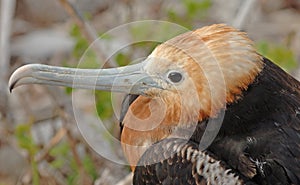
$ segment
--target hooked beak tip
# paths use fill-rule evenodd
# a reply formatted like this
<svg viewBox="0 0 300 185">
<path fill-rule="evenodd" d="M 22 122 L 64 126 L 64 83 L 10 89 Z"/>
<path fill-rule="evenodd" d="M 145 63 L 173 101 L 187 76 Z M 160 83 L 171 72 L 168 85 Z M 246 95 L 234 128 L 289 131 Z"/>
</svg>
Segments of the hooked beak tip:
<svg viewBox="0 0 300 185">
<path fill-rule="evenodd" d="M 9 91 L 11 94 L 14 88 L 15 88 L 18 81 L 19 80 L 15 80 L 13 77 L 13 74 L 15 73 L 13 73 L 9 80 L 8 85 Z"/>
<path fill-rule="evenodd" d="M 12 93 L 13 89 L 16 87 L 17 81 L 13 82 L 9 82 L 8 87 L 10 93 Z"/>
<path fill-rule="evenodd" d="M 10 77 L 8 84 L 9 92 L 11 93 L 15 87 L 16 88 L 18 86 L 18 82 L 21 81 L 19 80 L 27 76 L 31 71 L 31 69 L 29 65 L 24 65 L 26 66 L 23 66 L 15 70 Z"/>
<path fill-rule="evenodd" d="M 14 86 L 9 86 L 9 92 L 12 93 L 13 87 Z"/>
</svg>

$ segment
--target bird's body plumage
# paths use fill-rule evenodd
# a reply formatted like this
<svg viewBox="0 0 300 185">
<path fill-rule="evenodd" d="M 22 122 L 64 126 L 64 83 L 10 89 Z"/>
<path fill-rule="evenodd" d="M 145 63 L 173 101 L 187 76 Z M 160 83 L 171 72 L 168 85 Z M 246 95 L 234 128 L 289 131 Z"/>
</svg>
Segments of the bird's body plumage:
<svg viewBox="0 0 300 185">
<path fill-rule="evenodd" d="M 263 184 L 300 184 L 300 83 L 267 59 L 257 53 L 251 41 L 246 34 L 228 26 L 222 25 L 213 25 L 182 34 L 158 46 L 154 50 L 143 63 L 117 69 L 91 70 L 79 70 L 39 65 L 30 65 L 22 67 L 13 74 L 9 82 L 11 89 L 19 85 L 34 83 L 74 87 L 73 80 L 78 81 L 75 87 L 130 93 L 123 102 L 121 114 L 121 140 L 124 153 L 134 173 L 134 184 L 179 184 L 185 182 L 189 184 Z M 176 152 L 169 156 L 163 155 L 169 152 Z M 157 158 L 161 154 L 166 158 Z M 150 163 L 152 160 L 159 163 Z"/>
<path fill-rule="evenodd" d="M 206 151 L 199 151 L 197 143 L 177 138 L 173 138 L 169 139 L 165 139 L 160 142 L 153 145 L 146 151 L 139 161 L 138 165 L 135 170 L 134 183 L 136 185 L 151 184 L 176 184 L 181 185 L 204 184 L 220 184 L 241 185 L 245 182 L 240 177 L 224 163 L 216 159 Z"/>
<path fill-rule="evenodd" d="M 261 184 L 300 184 L 300 117 L 299 113 L 300 99 L 299 82 L 294 79 L 278 67 L 268 60 L 264 59 L 265 66 L 256 79 L 243 94 L 243 97 L 235 103 L 227 106 L 223 124 L 218 136 L 212 145 L 208 149 L 228 164 Z M 251 163 L 255 165 L 255 170 L 248 169 Z"/>
<path fill-rule="evenodd" d="M 214 155 L 215 159 L 222 161 L 226 164 L 250 184 L 300 184 L 300 137 L 299 133 L 300 127 L 300 99 L 299 82 L 290 76 L 276 65 L 264 57 L 264 68 L 254 81 L 243 93 L 241 98 L 237 101 L 227 105 L 223 122 L 217 137 L 207 150 Z M 201 139 L 205 128 L 196 129 L 194 134 L 187 141 L 199 145 Z M 137 185 L 143 182 L 140 173 L 143 167 L 139 167 L 136 176 Z M 154 179 L 156 178 L 147 173 L 143 176 Z M 208 121 L 198 122 L 200 128 L 200 124 L 204 124 Z M 174 171 L 178 170 L 178 166 L 174 166 Z M 151 168 L 148 164 L 147 168 Z"/>
</svg>

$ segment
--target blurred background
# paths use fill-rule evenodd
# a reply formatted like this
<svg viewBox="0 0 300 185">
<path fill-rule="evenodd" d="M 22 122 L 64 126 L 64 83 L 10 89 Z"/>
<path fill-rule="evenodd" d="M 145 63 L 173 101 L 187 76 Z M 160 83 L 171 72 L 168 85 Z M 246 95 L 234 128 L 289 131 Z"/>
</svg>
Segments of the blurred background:
<svg viewBox="0 0 300 185">
<path fill-rule="evenodd" d="M 77 67 L 82 56 L 91 43 L 98 37 L 102 36 L 102 46 L 97 45 L 89 50 L 87 60 L 79 66 L 83 68 L 93 68 L 108 67 L 126 65 L 148 55 L 158 43 L 150 42 L 142 42 L 130 45 L 123 49 L 119 50 L 112 55 L 107 55 L 115 48 L 121 47 L 124 39 L 128 41 L 138 38 L 145 38 L 154 33 L 163 41 L 179 33 L 166 28 L 157 27 L 155 32 L 142 24 L 133 27 L 127 31 L 110 34 L 106 32 L 125 23 L 143 20 L 159 20 L 172 22 L 183 26 L 189 30 L 216 23 L 226 23 L 247 32 L 260 53 L 271 59 L 296 78 L 300 80 L 300 0 L 154 0 L 44 0 L 1 0 L 0 39 L 0 174 L 0 185 L 10 185 L 45 184 L 54 185 L 93 184 L 97 185 L 124 184 L 130 184 L 130 168 L 126 165 L 118 164 L 98 154 L 100 150 L 105 151 L 107 155 L 114 155 L 122 158 L 122 152 L 119 145 L 114 145 L 110 138 L 105 136 L 102 130 L 97 130 L 94 126 L 99 124 L 100 120 L 109 134 L 115 138 L 119 138 L 119 125 L 118 121 L 120 106 L 123 95 L 66 88 L 31 85 L 16 89 L 11 95 L 8 91 L 7 86 L 9 76 L 17 67 L 30 63 L 40 63 L 60 66 Z M 77 121 L 85 123 L 84 133 L 90 136 L 88 142 L 82 134 L 77 125 Z M 72 93 L 76 100 L 76 109 L 72 100 Z M 92 147 L 102 142 L 99 149 Z M 105 139 L 100 141 L 98 136 Z"/>
</svg>

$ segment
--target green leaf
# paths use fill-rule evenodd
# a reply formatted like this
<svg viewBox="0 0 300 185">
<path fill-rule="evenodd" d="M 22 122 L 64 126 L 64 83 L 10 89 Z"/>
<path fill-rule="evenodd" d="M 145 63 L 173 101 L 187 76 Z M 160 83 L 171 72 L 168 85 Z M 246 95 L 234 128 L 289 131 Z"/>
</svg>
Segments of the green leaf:
<svg viewBox="0 0 300 185">
<path fill-rule="evenodd" d="M 124 66 L 128 65 L 131 61 L 131 58 L 127 55 L 121 52 L 119 53 L 115 56 L 115 59 L 119 66 Z"/>
<path fill-rule="evenodd" d="M 98 176 L 96 168 L 93 161 L 92 161 L 91 157 L 90 157 L 87 155 L 85 155 L 83 161 L 83 165 L 86 172 L 91 176 L 93 180 L 96 180 Z"/>
<path fill-rule="evenodd" d="M 76 42 L 72 53 L 75 58 L 80 59 L 81 57 L 84 53 L 88 47 L 89 45 L 88 41 L 82 36 L 80 28 L 76 25 L 73 25 L 70 31 L 70 35 L 74 38 Z"/>
<path fill-rule="evenodd" d="M 70 152 L 70 147 L 68 143 L 64 141 L 65 142 L 61 142 L 54 147 L 49 151 L 49 153 L 52 157 L 65 156 Z"/>
<path fill-rule="evenodd" d="M 73 88 L 69 87 L 65 87 L 65 92 L 67 95 L 71 95 L 73 91 Z"/>
<path fill-rule="evenodd" d="M 209 9 L 211 8 L 212 4 L 211 0 L 183 0 L 181 1 L 183 8 L 184 6 L 184 12 L 183 14 L 176 13 L 178 12 L 172 9 L 168 9 L 167 12 L 168 19 L 171 21 L 181 25 L 189 29 L 192 29 L 195 22 L 205 19 Z"/>
<path fill-rule="evenodd" d="M 25 124 L 21 124 L 16 127 L 15 130 L 15 134 L 19 147 L 24 149 L 28 151 L 29 154 L 30 164 L 32 175 L 32 184 L 34 185 L 38 185 L 40 181 L 39 173 L 38 169 L 38 165 L 34 158 L 38 150 L 38 147 L 34 141 L 34 140 L 31 133 L 32 124 L 33 122 L 32 121 L 30 122 Z"/>
<path fill-rule="evenodd" d="M 63 167 L 67 165 L 68 160 L 70 160 L 70 147 L 68 143 L 64 141 L 62 142 L 61 142 L 55 146 L 49 151 L 49 155 L 53 157 L 54 159 L 55 160 L 51 161 L 51 166 L 54 168 L 58 169 Z"/>
<path fill-rule="evenodd" d="M 82 57 L 80 62 L 78 66 L 75 67 L 79 68 L 98 68 L 100 67 L 98 61 L 97 57 L 94 51 L 90 49 L 89 49 L 84 53 L 85 54 L 80 57 Z"/>
<path fill-rule="evenodd" d="M 258 51 L 258 52 L 278 65 L 287 71 L 291 71 L 291 70 L 296 68 L 297 66 L 297 61 L 295 56 L 293 52 L 289 48 L 284 45 L 274 44 L 275 43 L 270 43 L 263 41 L 261 41 L 256 44 Z"/>
<path fill-rule="evenodd" d="M 38 149 L 37 145 L 34 142 L 33 138 L 31 134 L 31 123 L 26 123 L 28 124 L 21 124 L 16 127 L 15 131 L 15 135 L 17 139 L 19 147 L 24 149 L 28 151 L 30 155 L 30 156 L 34 156 L 36 153 Z"/>
<path fill-rule="evenodd" d="M 193 27 L 193 20 L 189 19 L 186 15 L 181 16 L 176 12 L 174 10 L 170 9 L 171 10 L 167 10 L 167 12 L 168 20 L 175 23 L 187 28 L 187 29 L 191 30 Z"/>
<path fill-rule="evenodd" d="M 113 114 L 113 110 L 111 100 L 111 93 L 109 92 L 99 91 L 95 91 L 96 107 L 97 112 L 101 119 L 106 119 L 110 118 Z"/>
<path fill-rule="evenodd" d="M 69 174 L 67 177 L 67 184 L 70 185 L 78 184 L 79 183 L 75 183 L 78 181 L 79 177 L 79 176 L 78 172 L 74 171 L 72 172 L 74 173 Z"/>
</svg>

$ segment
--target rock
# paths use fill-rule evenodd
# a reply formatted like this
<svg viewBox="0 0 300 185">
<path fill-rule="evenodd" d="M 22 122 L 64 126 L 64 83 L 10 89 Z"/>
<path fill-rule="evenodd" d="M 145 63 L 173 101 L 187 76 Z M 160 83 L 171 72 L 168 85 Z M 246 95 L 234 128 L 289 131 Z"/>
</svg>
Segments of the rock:
<svg viewBox="0 0 300 185">
<path fill-rule="evenodd" d="M 0 149 L 0 175 L 5 176 L 11 177 L 13 179 L 18 179 L 23 172 L 24 174 L 24 170 L 27 170 L 28 164 L 21 154 L 12 147 L 7 145 L 2 145 Z"/>
<path fill-rule="evenodd" d="M 74 45 L 73 39 L 64 31 L 60 31 L 56 29 L 46 29 L 42 30 L 39 30 L 28 33 L 29 34 L 19 36 L 13 39 L 11 49 L 11 55 L 21 57 L 28 61 L 28 58 L 36 60 L 42 60 L 55 54 L 60 53 L 67 53 L 71 52 Z"/>
</svg>

